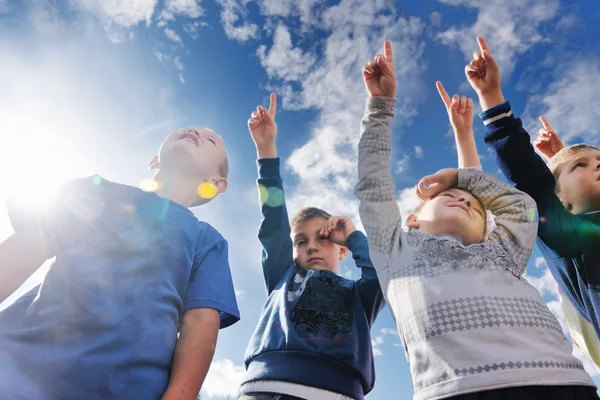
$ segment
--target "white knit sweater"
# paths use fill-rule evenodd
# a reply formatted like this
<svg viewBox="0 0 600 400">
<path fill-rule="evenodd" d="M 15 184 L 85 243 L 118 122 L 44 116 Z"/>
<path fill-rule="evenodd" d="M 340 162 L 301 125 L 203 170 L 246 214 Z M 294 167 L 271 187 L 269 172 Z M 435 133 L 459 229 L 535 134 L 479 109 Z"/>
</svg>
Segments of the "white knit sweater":
<svg viewBox="0 0 600 400">
<path fill-rule="evenodd" d="M 537 290 L 521 277 L 533 249 L 537 227 L 537 211 L 535 203 L 529 196 L 493 176 L 474 169 L 459 169 L 459 187 L 472 193 L 494 214 L 497 227 L 484 243 L 465 246 L 454 236 L 434 236 L 416 231 L 404 232 L 396 197 L 396 189 L 390 170 L 390 138 L 395 100 L 371 96 L 367 102 L 359 149 L 359 180 L 355 192 L 361 202 L 360 215 L 369 240 L 370 255 L 400 333 L 410 367 L 416 400 L 441 399 L 467 393 L 516 386 L 543 385 L 594 385 L 579 360 L 572 355 L 572 347 L 565 337 L 557 320 L 546 306 Z"/>
</svg>

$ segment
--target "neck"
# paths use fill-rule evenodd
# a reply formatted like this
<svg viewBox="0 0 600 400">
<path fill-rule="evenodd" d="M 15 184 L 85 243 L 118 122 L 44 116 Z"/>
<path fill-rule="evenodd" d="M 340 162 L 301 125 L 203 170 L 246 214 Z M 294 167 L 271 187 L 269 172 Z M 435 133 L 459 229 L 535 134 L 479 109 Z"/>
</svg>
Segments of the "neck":
<svg viewBox="0 0 600 400">
<path fill-rule="evenodd" d="M 420 221 L 420 225 L 418 229 L 415 230 L 435 236 L 448 235 L 456 236 L 460 241 L 463 245 L 467 246 L 474 243 L 469 243 L 464 239 L 462 235 L 456 232 L 452 232 L 451 229 L 445 229 L 441 224 L 437 224 L 429 221 Z"/>
<path fill-rule="evenodd" d="M 197 189 L 201 181 L 196 177 L 190 176 L 186 176 L 170 171 L 158 170 L 153 177 L 154 180 L 160 183 L 160 187 L 156 192 L 159 196 L 179 204 L 187 208 L 194 202 L 197 196 Z"/>
</svg>

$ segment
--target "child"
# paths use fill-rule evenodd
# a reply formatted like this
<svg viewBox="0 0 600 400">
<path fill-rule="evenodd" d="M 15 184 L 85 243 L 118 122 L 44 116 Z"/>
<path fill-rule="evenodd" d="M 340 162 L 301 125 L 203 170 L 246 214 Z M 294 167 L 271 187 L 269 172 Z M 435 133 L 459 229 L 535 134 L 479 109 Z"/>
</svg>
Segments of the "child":
<svg viewBox="0 0 600 400">
<path fill-rule="evenodd" d="M 419 181 L 418 193 L 426 201 L 407 220 L 408 232 L 404 232 L 396 198 L 396 187 L 390 172 L 390 127 L 394 111 L 395 78 L 393 70 L 391 44 L 385 41 L 385 56 L 378 56 L 364 67 L 363 75 L 369 94 L 359 147 L 359 180 L 355 191 L 361 202 L 360 214 L 368 235 L 372 260 L 400 332 L 410 366 L 416 399 L 458 399 L 462 400 L 505 399 L 597 399 L 593 384 L 580 362 L 571 354 L 572 348 L 562 333 L 559 323 L 545 305 L 536 289 L 520 278 L 532 251 L 536 227 L 535 204 L 531 198 L 498 179 L 475 169 L 444 169 Z M 484 242 L 485 209 L 490 209 L 496 217 L 497 227 Z"/>
<path fill-rule="evenodd" d="M 361 400 L 373 388 L 375 377 L 370 329 L 380 311 L 385 304 L 379 283 L 369 257 L 367 239 L 347 217 L 331 215 L 317 208 L 306 208 L 299 211 L 289 225 L 275 141 L 278 127 L 275 122 L 276 98 L 272 93 L 269 111 L 259 105 L 249 121 L 249 129 L 258 153 L 259 186 L 261 197 L 262 222 L 259 231 L 259 239 L 263 247 L 262 263 L 268 298 L 257 327 L 246 351 L 245 361 L 247 372 L 239 392 L 241 399 L 350 399 Z M 346 257 L 350 250 L 355 262 L 362 271 L 361 280 L 349 280 L 338 275 L 340 261 Z"/>
<path fill-rule="evenodd" d="M 227 188 L 227 156 L 223 142 L 217 134 L 205 128 L 187 128 L 170 133 L 151 162 L 156 193 L 107 181 L 97 176 L 73 180 L 65 184 L 43 216 L 38 219 L 15 219 L 15 233 L 0 245 L 2 265 L 1 295 L 3 300 L 47 259 L 57 256 L 41 284 L 0 313 L 0 399 L 195 399 L 209 368 L 215 347 L 218 330 L 239 321 L 239 316 L 228 261 L 228 246 L 222 236 L 207 223 L 198 221 L 188 208 L 205 203 L 210 199 L 198 197 L 199 189 L 214 196 Z"/>
<path fill-rule="evenodd" d="M 549 268 L 561 290 L 579 313 L 594 327 L 596 335 L 600 337 L 600 290 L 598 284 L 600 280 L 600 227 L 598 223 L 600 206 L 600 149 L 586 145 L 575 145 L 564 148 L 547 121 L 543 118 L 544 129 L 536 142 L 542 152 L 551 156 L 548 165 L 534 152 L 528 133 L 524 130 L 520 119 L 514 117 L 509 103 L 504 100 L 500 83 L 500 71 L 483 38 L 478 37 L 481 49 L 466 70 L 469 81 L 479 96 L 483 111 L 481 115 L 487 130 L 485 142 L 496 151 L 498 164 L 506 177 L 515 184 L 517 188 L 531 195 L 537 203 L 540 216 L 537 242 Z"/>
</svg>

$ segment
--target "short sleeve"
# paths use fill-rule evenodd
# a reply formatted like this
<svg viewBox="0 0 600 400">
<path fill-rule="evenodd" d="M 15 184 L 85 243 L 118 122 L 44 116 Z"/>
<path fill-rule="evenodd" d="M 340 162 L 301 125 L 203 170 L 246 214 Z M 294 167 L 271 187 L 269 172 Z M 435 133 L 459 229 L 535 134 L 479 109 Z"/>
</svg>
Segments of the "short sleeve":
<svg viewBox="0 0 600 400">
<path fill-rule="evenodd" d="M 190 277 L 184 302 L 184 311 L 195 308 L 211 308 L 220 312 L 221 323 L 220 328 L 225 328 L 239 321 L 240 317 L 236 299 L 235 292 L 228 259 L 228 246 L 227 241 L 222 239 L 207 249 L 202 249 L 196 253 L 196 259 Z"/>
</svg>

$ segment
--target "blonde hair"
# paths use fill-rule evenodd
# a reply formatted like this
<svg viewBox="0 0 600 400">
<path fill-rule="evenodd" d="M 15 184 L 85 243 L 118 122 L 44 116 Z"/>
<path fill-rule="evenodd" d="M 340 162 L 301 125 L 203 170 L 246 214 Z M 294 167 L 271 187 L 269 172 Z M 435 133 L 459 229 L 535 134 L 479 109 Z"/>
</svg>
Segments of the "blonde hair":
<svg viewBox="0 0 600 400">
<path fill-rule="evenodd" d="M 559 151 L 548 161 L 547 165 L 550 170 L 555 178 L 556 184 L 555 190 L 557 193 L 560 192 L 560 188 L 558 184 L 558 180 L 562 171 L 562 167 L 566 161 L 570 160 L 577 154 L 583 151 L 588 150 L 595 150 L 600 151 L 597 147 L 592 146 L 584 144 L 576 144 L 569 146 L 565 147 Z"/>
</svg>

